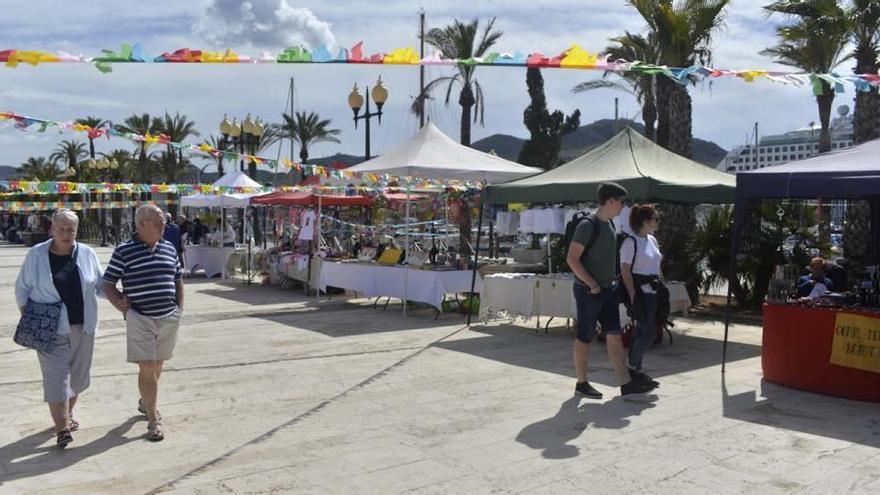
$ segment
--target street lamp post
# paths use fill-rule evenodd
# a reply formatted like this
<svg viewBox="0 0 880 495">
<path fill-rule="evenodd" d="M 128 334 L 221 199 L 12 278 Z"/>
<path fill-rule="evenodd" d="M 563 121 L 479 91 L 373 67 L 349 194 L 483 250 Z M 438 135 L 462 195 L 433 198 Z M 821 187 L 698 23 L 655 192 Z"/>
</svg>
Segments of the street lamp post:
<svg viewBox="0 0 880 495">
<path fill-rule="evenodd" d="M 357 122 L 362 119 L 366 121 L 365 130 L 365 160 L 370 160 L 370 119 L 373 117 L 378 117 L 378 121 L 381 126 L 382 109 L 388 97 L 388 91 L 384 86 L 383 82 L 380 75 L 376 84 L 372 89 L 372 97 L 378 108 L 377 112 L 370 112 L 370 91 L 365 91 L 365 97 L 360 94 L 360 91 L 356 83 L 348 97 L 348 103 L 354 114 L 353 120 L 357 129 Z M 366 100 L 366 107 L 363 115 L 359 115 L 361 107 L 364 105 L 364 100 Z"/>
<path fill-rule="evenodd" d="M 245 172 L 244 157 L 245 154 L 253 155 L 265 130 L 266 127 L 260 118 L 254 119 L 248 114 L 241 124 L 235 117 L 231 122 L 225 114 L 219 126 L 221 136 L 220 145 L 222 149 L 226 149 L 227 145 L 232 144 L 233 150 L 239 151 L 240 157 L 239 167 L 241 171 Z M 256 180 L 257 170 L 257 164 L 253 161 L 249 161 L 248 166 L 248 173 L 250 177 Z M 222 159 L 222 153 L 219 162 L 218 170 L 223 176 Z"/>
<path fill-rule="evenodd" d="M 92 169 L 97 170 L 99 175 L 99 179 L 102 183 L 106 181 L 105 171 L 117 169 L 119 165 L 116 159 L 109 160 L 105 158 L 98 160 L 90 158 L 87 166 Z M 107 246 L 106 213 L 106 209 L 103 204 L 103 200 L 105 197 L 105 193 L 99 193 L 101 200 L 101 207 L 99 216 L 101 237 L 100 246 L 104 247 Z"/>
</svg>

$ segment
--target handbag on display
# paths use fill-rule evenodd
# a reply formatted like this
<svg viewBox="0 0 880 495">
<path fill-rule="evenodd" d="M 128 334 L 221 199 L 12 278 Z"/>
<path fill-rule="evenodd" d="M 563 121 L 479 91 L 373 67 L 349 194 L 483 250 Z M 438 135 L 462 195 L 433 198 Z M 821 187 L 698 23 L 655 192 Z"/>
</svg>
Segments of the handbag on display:
<svg viewBox="0 0 880 495">
<path fill-rule="evenodd" d="M 400 259 L 403 254 L 403 250 L 396 248 L 386 248 L 379 257 L 377 261 L 378 264 L 387 265 L 394 265 L 399 263 Z"/>
<path fill-rule="evenodd" d="M 54 338 L 58 329 L 62 305 L 61 301 L 54 303 L 38 303 L 28 299 L 18 324 L 13 338 L 14 342 L 24 347 L 49 353 L 54 347 Z"/>
</svg>

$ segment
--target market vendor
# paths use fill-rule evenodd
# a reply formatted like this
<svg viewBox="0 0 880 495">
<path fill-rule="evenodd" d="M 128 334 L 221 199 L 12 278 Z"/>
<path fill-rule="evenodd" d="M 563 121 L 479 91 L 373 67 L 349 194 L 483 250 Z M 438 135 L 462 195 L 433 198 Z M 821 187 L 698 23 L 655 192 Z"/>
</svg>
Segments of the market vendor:
<svg viewBox="0 0 880 495">
<path fill-rule="evenodd" d="M 798 281 L 796 286 L 797 298 L 814 298 L 819 297 L 830 291 L 834 290 L 834 285 L 830 278 L 826 277 L 827 263 L 822 257 L 814 257 L 807 268 L 810 270 L 810 274 L 802 276 Z"/>
</svg>

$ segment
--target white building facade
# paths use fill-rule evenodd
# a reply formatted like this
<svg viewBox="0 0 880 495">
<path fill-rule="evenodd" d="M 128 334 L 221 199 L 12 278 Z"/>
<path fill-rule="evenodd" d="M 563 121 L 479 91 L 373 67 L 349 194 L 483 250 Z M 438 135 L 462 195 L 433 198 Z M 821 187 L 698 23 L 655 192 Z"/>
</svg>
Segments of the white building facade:
<svg viewBox="0 0 880 495">
<path fill-rule="evenodd" d="M 754 144 L 739 146 L 732 149 L 718 165 L 716 169 L 734 174 L 743 171 L 753 170 L 786 163 L 812 156 L 818 153 L 818 143 L 821 127 L 814 125 L 777 135 L 770 135 L 761 137 L 756 151 Z M 832 150 L 853 146 L 853 119 L 847 106 L 840 106 L 837 111 L 838 116 L 832 119 L 831 125 L 832 143 Z"/>
</svg>

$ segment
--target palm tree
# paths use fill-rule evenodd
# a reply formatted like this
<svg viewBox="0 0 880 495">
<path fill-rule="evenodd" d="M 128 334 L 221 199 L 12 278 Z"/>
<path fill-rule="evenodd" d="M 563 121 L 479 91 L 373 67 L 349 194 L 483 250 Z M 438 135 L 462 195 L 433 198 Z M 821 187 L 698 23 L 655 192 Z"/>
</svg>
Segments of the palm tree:
<svg viewBox="0 0 880 495">
<path fill-rule="evenodd" d="M 459 64 L 455 75 L 439 77 L 427 84 L 423 92 L 413 101 L 412 110 L 417 116 L 423 111 L 424 101 L 430 97 L 430 93 L 434 88 L 443 84 L 447 84 L 445 103 L 448 107 L 453 86 L 458 82 L 462 85 L 458 101 L 462 109 L 460 125 L 460 143 L 470 147 L 471 139 L 471 117 L 473 106 L 478 107 L 472 117 L 475 124 L 478 120 L 483 126 L 484 118 L 484 95 L 478 80 L 474 77 L 475 65 Z M 493 29 L 496 18 L 491 18 L 477 43 L 477 37 L 479 25 L 478 18 L 467 24 L 457 20 L 443 28 L 432 28 L 425 36 L 425 41 L 442 52 L 444 56 L 463 60 L 483 56 L 499 39 L 503 33 Z"/>
<path fill-rule="evenodd" d="M 157 134 L 157 130 L 161 124 L 161 120 L 157 118 L 153 118 L 148 114 L 145 113 L 140 115 L 134 114 L 124 120 L 124 124 L 115 126 L 117 131 L 131 133 L 143 136 L 149 134 Z M 147 142 L 139 142 L 137 146 L 138 150 L 138 157 L 137 162 L 140 173 L 140 180 L 145 183 L 149 183 L 152 177 L 148 150 L 150 146 Z"/>
<path fill-rule="evenodd" d="M 711 39 L 724 25 L 725 19 L 724 10 L 731 0 L 684 0 L 676 2 L 669 0 L 627 0 L 647 22 L 649 29 L 649 39 L 653 40 L 658 50 L 658 62 L 671 67 L 688 67 L 698 64 L 711 64 Z M 657 78 L 656 99 L 658 106 L 657 143 L 685 157 L 692 157 L 692 102 L 686 86 L 681 85 L 667 77 Z"/>
<path fill-rule="evenodd" d="M 48 160 L 44 157 L 30 157 L 18 167 L 18 176 L 25 179 L 41 181 L 56 181 L 64 176 L 64 171 L 58 167 L 56 162 Z"/>
<path fill-rule="evenodd" d="M 296 112 L 293 118 L 287 114 L 283 114 L 283 122 L 278 137 L 291 138 L 299 144 L 301 149 L 299 155 L 302 163 L 307 162 L 309 155 L 308 149 L 311 145 L 323 142 L 328 142 L 339 143 L 340 141 L 336 136 L 340 134 L 341 130 L 330 128 L 331 120 L 326 118 L 322 120 L 318 114 L 314 112 Z"/>
<path fill-rule="evenodd" d="M 617 72 L 605 71 L 602 79 L 583 82 L 577 85 L 572 89 L 573 93 L 580 93 L 600 89 L 612 89 L 625 92 L 635 96 L 642 109 L 642 116 L 645 127 L 645 136 L 652 141 L 656 140 L 657 107 L 655 96 L 656 76 L 629 72 Z M 656 43 L 652 42 L 648 37 L 627 32 L 624 35 L 610 39 L 617 45 L 609 45 L 603 53 L 613 60 L 637 60 L 649 63 L 656 63 L 659 57 Z M 622 81 L 616 81 L 605 79 L 612 74 L 617 75 Z"/>
<path fill-rule="evenodd" d="M 87 126 L 92 129 L 98 129 L 112 124 L 110 122 L 97 117 L 87 116 L 87 117 L 75 120 L 75 123 Z M 94 136 L 89 132 L 88 142 L 89 140 L 89 155 L 91 158 L 95 158 L 96 154 L 95 155 Z"/>
<path fill-rule="evenodd" d="M 853 54 L 856 61 L 855 73 L 860 74 L 877 74 L 880 67 L 880 24 L 880 3 L 875 0 L 853 0 L 846 16 L 852 21 L 853 41 L 855 48 Z M 877 88 L 872 87 L 871 91 L 857 91 L 854 114 L 854 142 L 859 143 L 880 137 L 880 95 Z"/>
<path fill-rule="evenodd" d="M 223 162 L 224 158 L 222 152 L 231 149 L 231 143 L 221 137 L 213 135 L 211 135 L 204 139 L 201 144 L 209 146 L 213 149 L 221 151 L 221 152 L 218 156 L 202 154 L 201 158 L 205 160 L 215 162 L 217 166 L 218 172 L 221 178 L 224 174 Z"/>
<path fill-rule="evenodd" d="M 777 27 L 778 44 L 760 53 L 771 56 L 779 63 L 798 68 L 809 73 L 820 74 L 832 72 L 835 68 L 849 57 L 844 55 L 850 35 L 850 23 L 841 7 L 836 0 L 779 0 L 763 8 L 771 15 L 775 13 L 794 19 L 794 23 Z M 830 122 L 832 106 L 835 95 L 834 90 L 828 82 L 819 79 L 814 87 L 814 92 L 818 107 L 821 127 L 818 149 L 820 153 L 831 151 L 831 141 Z"/>
<path fill-rule="evenodd" d="M 167 111 L 162 119 L 157 119 L 155 132 L 166 135 L 172 143 L 181 143 L 191 136 L 197 136 L 201 135 L 195 129 L 195 122 L 188 119 L 186 115 L 182 115 L 177 112 L 173 117 Z M 161 155 L 159 161 L 166 183 L 174 183 L 178 174 L 189 162 L 183 156 L 182 148 L 176 148 L 170 144 L 168 144 L 165 151 Z"/>
<path fill-rule="evenodd" d="M 83 143 L 71 140 L 63 140 L 52 152 L 48 159 L 53 162 L 64 162 L 69 170 L 75 170 L 75 181 L 80 183 L 82 175 L 80 160 L 88 156 L 85 150 L 85 144 Z"/>
</svg>

